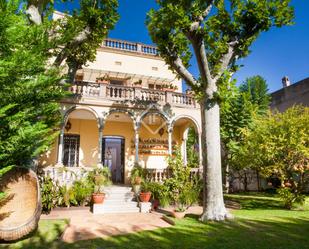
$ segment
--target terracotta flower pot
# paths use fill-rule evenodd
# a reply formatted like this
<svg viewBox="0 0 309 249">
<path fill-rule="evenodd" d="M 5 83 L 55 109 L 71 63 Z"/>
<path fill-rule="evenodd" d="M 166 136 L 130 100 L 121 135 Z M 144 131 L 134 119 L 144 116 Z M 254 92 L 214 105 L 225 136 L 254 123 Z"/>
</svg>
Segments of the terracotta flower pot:
<svg viewBox="0 0 309 249">
<path fill-rule="evenodd" d="M 149 201 L 151 197 L 151 192 L 141 192 L 140 195 L 140 201 L 143 202 L 149 202 Z"/>
<path fill-rule="evenodd" d="M 92 200 L 93 204 L 103 204 L 105 198 L 105 194 L 103 193 L 93 193 L 92 196 Z"/>
<path fill-rule="evenodd" d="M 163 88 L 162 90 L 164 91 L 173 92 L 175 91 L 175 89 L 167 88 Z"/>
<path fill-rule="evenodd" d="M 174 210 L 175 211 L 171 211 L 173 212 L 171 213 L 174 218 L 179 219 L 183 219 L 184 218 L 186 213 L 184 212 L 177 212 Z"/>
<path fill-rule="evenodd" d="M 155 199 L 154 198 L 152 205 L 154 210 L 156 210 L 158 208 L 160 203 L 159 204 L 159 200 Z"/>
</svg>

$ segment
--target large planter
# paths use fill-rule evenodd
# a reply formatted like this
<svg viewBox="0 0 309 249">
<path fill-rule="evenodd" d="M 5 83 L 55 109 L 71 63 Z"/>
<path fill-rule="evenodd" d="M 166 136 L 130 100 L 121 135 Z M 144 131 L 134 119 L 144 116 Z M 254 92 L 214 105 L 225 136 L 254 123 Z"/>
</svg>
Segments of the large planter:
<svg viewBox="0 0 309 249">
<path fill-rule="evenodd" d="M 9 197 L 1 204 L 0 211 L 0 235 L 0 241 L 12 241 L 20 239 L 27 235 L 36 229 L 41 215 L 41 197 L 39 183 L 37 176 L 32 170 L 24 168 L 15 167 L 7 172 L 1 177 L 0 186 L 0 190 L 6 192 Z"/>
<path fill-rule="evenodd" d="M 103 204 L 105 198 L 105 194 L 103 193 L 93 193 L 92 196 L 92 200 L 93 204 Z"/>
<path fill-rule="evenodd" d="M 174 211 L 171 212 L 172 216 L 177 219 L 183 219 L 184 218 L 186 213 L 184 212 L 178 212 L 174 210 Z"/>
<path fill-rule="evenodd" d="M 151 192 L 141 192 L 140 195 L 140 201 L 143 202 L 149 202 L 151 197 Z"/>
</svg>

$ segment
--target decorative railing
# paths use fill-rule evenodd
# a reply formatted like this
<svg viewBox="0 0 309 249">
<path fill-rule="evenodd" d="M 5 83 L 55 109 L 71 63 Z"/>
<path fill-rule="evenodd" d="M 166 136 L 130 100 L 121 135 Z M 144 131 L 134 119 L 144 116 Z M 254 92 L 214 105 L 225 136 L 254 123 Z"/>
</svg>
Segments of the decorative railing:
<svg viewBox="0 0 309 249">
<path fill-rule="evenodd" d="M 142 89 L 140 90 L 141 94 L 141 100 L 148 101 L 153 101 L 164 102 L 166 97 L 164 91 L 155 90 L 147 89 Z"/>
<path fill-rule="evenodd" d="M 195 105 L 195 100 L 192 95 L 185 94 L 181 93 L 172 93 L 173 103 L 185 105 Z"/>
<path fill-rule="evenodd" d="M 107 85 L 106 88 L 106 97 L 111 99 L 122 100 L 133 100 L 134 98 L 134 89 L 132 88 L 120 86 L 115 86 Z"/>
<path fill-rule="evenodd" d="M 124 51 L 134 52 L 144 54 L 157 56 L 158 55 L 158 51 L 157 47 L 149 45 L 145 45 L 145 44 L 131 42 L 119 40 L 111 39 L 105 39 L 102 44 L 102 47 L 104 47 L 121 50 Z"/>
<path fill-rule="evenodd" d="M 80 180 L 86 177 L 89 171 L 94 169 L 90 167 L 47 167 L 42 169 L 41 175 L 45 176 L 45 177 L 49 176 L 53 181 L 53 182 L 57 183 L 61 186 L 65 185 L 69 186 L 73 184 L 75 180 Z M 148 174 L 147 175 L 148 179 L 153 182 L 162 182 L 170 177 L 170 173 L 168 169 L 147 169 Z M 192 179 L 196 177 L 201 177 L 202 171 L 200 168 L 190 168 L 190 178 Z"/>
<path fill-rule="evenodd" d="M 135 100 L 157 102 L 161 104 L 168 103 L 175 106 L 181 106 L 196 107 L 197 104 L 194 98 L 191 94 L 186 94 L 169 91 L 163 91 L 159 90 L 147 89 L 136 87 L 120 86 L 101 83 L 83 82 L 77 82 L 69 87 L 69 91 L 71 91 L 75 96 L 84 97 L 98 98 L 119 101 L 129 100 L 131 101 Z"/>
<path fill-rule="evenodd" d="M 47 167 L 42 169 L 43 172 L 42 172 L 45 177 L 49 176 L 53 181 L 53 182 L 57 183 L 62 186 L 65 185 L 71 185 L 74 181 L 83 179 L 87 176 L 88 172 L 92 170 L 92 168 L 80 167 Z"/>
<path fill-rule="evenodd" d="M 147 169 L 148 173 L 147 176 L 150 181 L 155 182 L 163 182 L 164 180 L 169 178 L 171 174 L 170 173 L 168 169 Z M 190 171 L 190 178 L 192 179 L 196 177 L 202 177 L 202 170 L 199 168 L 191 168 Z"/>
</svg>

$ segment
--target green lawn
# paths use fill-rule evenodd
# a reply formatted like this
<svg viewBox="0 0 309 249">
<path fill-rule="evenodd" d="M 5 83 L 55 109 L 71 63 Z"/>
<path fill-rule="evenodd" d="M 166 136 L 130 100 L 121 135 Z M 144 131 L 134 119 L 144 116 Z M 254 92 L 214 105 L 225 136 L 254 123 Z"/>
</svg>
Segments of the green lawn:
<svg viewBox="0 0 309 249">
<path fill-rule="evenodd" d="M 304 210 L 299 210 L 289 211 L 281 209 L 282 204 L 276 197 L 257 194 L 243 195 L 227 195 L 226 198 L 241 203 L 243 209 L 233 211 L 234 219 L 221 223 L 213 223 L 203 224 L 199 222 L 195 216 L 191 216 L 177 222 L 174 227 L 145 232 L 113 237 L 107 240 L 99 239 L 78 242 L 73 244 L 65 244 L 59 240 L 59 236 L 65 225 L 65 221 L 41 221 L 39 229 L 33 237 L 6 247 L 4 248 L 45 248 L 49 249 L 58 248 L 72 248 L 123 249 L 127 248 L 138 249 L 155 249 L 159 248 L 174 249 L 194 249 L 209 248 L 214 249 L 218 248 L 235 249 L 273 248 L 278 249 L 304 249 L 309 248 L 309 199 Z"/>
</svg>

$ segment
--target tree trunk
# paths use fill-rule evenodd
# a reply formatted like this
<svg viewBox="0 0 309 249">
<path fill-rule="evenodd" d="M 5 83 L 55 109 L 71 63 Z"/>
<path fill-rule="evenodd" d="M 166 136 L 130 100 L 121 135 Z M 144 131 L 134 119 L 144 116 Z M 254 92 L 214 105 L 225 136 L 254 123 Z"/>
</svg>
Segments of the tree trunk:
<svg viewBox="0 0 309 249">
<path fill-rule="evenodd" d="M 247 174 L 245 170 L 244 171 L 244 191 L 247 192 L 248 192 L 248 185 Z"/>
<path fill-rule="evenodd" d="M 259 172 L 260 171 L 256 170 L 257 182 L 257 187 L 259 193 L 261 191 L 260 182 Z"/>
<path fill-rule="evenodd" d="M 204 195 L 203 208 L 204 210 L 200 220 L 204 222 L 213 220 L 218 221 L 225 220 L 229 215 L 225 207 L 223 197 L 222 179 L 221 158 L 220 131 L 220 121 L 219 106 L 217 102 L 213 99 L 205 98 L 201 104 L 202 128 L 202 138 L 203 160 L 203 164 L 204 174 L 203 178 L 204 182 Z"/>
<path fill-rule="evenodd" d="M 228 195 L 230 187 L 229 176 L 229 172 L 230 174 L 229 169 L 229 165 L 230 164 L 226 163 L 225 172 L 225 194 L 226 192 Z"/>
</svg>

